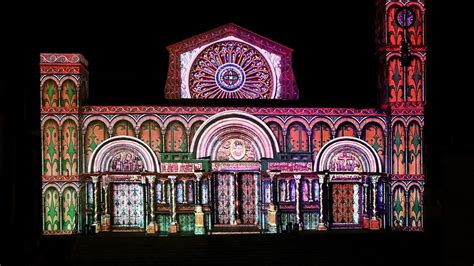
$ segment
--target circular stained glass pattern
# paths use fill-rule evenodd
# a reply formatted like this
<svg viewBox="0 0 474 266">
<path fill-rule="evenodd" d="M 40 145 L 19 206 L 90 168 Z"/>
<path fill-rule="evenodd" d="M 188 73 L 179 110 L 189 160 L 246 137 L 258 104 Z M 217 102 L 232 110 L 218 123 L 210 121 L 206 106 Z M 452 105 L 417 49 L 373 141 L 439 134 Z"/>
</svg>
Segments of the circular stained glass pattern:
<svg viewBox="0 0 474 266">
<path fill-rule="evenodd" d="M 397 23 L 400 27 L 407 28 L 411 26 L 412 26 L 415 21 L 415 17 L 413 12 L 408 8 L 402 8 L 397 11 L 396 18 Z"/>
<path fill-rule="evenodd" d="M 189 77 L 189 89 L 192 98 L 231 98 L 258 99 L 271 98 L 274 88 L 274 82 L 270 66 L 263 55 L 252 46 L 238 41 L 223 41 L 212 44 L 198 54 L 191 67 Z"/>
<path fill-rule="evenodd" d="M 239 89 L 244 84 L 245 80 L 245 74 L 242 68 L 235 64 L 229 63 L 223 65 L 219 67 L 215 76 L 217 84 L 220 88 L 226 91 L 234 91 Z"/>
</svg>

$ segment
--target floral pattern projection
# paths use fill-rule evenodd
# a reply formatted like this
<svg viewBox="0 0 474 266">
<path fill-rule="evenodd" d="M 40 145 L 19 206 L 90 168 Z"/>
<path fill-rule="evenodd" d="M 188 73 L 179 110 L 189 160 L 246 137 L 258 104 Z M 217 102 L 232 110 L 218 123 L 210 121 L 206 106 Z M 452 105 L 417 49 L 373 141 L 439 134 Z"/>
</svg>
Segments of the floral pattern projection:
<svg viewBox="0 0 474 266">
<path fill-rule="evenodd" d="M 113 184 L 113 197 L 114 201 L 113 204 L 113 223 L 114 227 L 121 228 L 143 228 L 144 224 L 144 195 L 143 186 L 139 184 Z"/>
<path fill-rule="evenodd" d="M 60 216 L 59 195 L 59 191 L 53 187 L 49 187 L 44 194 L 44 230 L 60 230 Z"/>
<path fill-rule="evenodd" d="M 140 127 L 140 129 L 139 138 L 143 141 L 158 155 L 162 150 L 162 136 L 161 129 L 157 122 L 150 120 L 149 121 L 145 121 Z"/>
<path fill-rule="evenodd" d="M 191 68 L 189 76 L 189 85 L 191 94 L 191 98 L 228 98 L 251 99 L 267 99 L 272 97 L 274 84 L 272 73 L 270 66 L 263 55 L 251 45 L 242 42 L 229 40 L 215 43 L 203 50 L 196 58 Z"/>
<path fill-rule="evenodd" d="M 48 79 L 43 83 L 42 92 L 42 104 L 43 108 L 55 108 L 59 107 L 59 98 L 58 87 L 57 83 L 53 80 L 52 79 Z"/>
<path fill-rule="evenodd" d="M 217 200 L 217 206 L 216 210 L 217 222 L 219 224 L 232 224 L 234 219 L 233 220 L 232 214 L 234 213 L 233 198 L 232 174 L 220 173 L 216 175 L 216 179 L 215 177 L 216 182 Z"/>
<path fill-rule="evenodd" d="M 302 124 L 298 123 L 294 123 L 288 128 L 287 145 L 287 151 L 290 152 L 308 152 L 308 136 L 306 130 L 306 129 Z"/>
<path fill-rule="evenodd" d="M 244 173 L 239 176 L 239 191 L 240 195 L 239 199 L 240 215 L 241 222 L 244 224 L 256 224 L 256 199 L 257 201 L 256 192 L 256 175 L 249 173 Z"/>
<path fill-rule="evenodd" d="M 312 145 L 314 157 L 316 157 L 316 156 L 319 151 L 326 143 L 330 141 L 331 137 L 331 130 L 329 126 L 325 123 L 321 122 L 315 125 L 312 130 Z"/>
<path fill-rule="evenodd" d="M 60 170 L 59 166 L 60 162 L 59 151 L 59 127 L 56 121 L 52 120 L 47 120 L 43 126 L 43 175 L 54 176 L 59 175 Z"/>
<path fill-rule="evenodd" d="M 78 175 L 78 135 L 77 126 L 75 122 L 71 120 L 66 120 L 62 126 L 62 169 L 63 175 Z"/>
<path fill-rule="evenodd" d="M 186 152 L 188 147 L 187 140 L 186 130 L 182 123 L 178 122 L 172 122 L 167 128 L 165 138 L 166 143 L 165 150 L 167 152 Z"/>
<path fill-rule="evenodd" d="M 381 126 L 375 123 L 370 123 L 364 128 L 363 135 L 363 139 L 377 152 L 380 157 L 381 161 L 384 161 L 385 145 L 385 136 L 383 130 Z"/>
<path fill-rule="evenodd" d="M 65 110 L 73 110 L 78 107 L 77 106 L 77 92 L 76 87 L 74 81 L 73 81 L 69 79 L 65 81 L 64 81 L 61 87 L 61 98 L 60 105 L 61 103 L 61 108 Z"/>
<path fill-rule="evenodd" d="M 109 137 L 108 130 L 105 124 L 101 121 L 93 121 L 87 126 L 86 135 L 85 139 L 86 139 L 85 143 L 86 165 L 88 165 L 91 156 L 93 152 L 97 147 L 98 145 Z"/>
<path fill-rule="evenodd" d="M 63 223 L 62 221 L 63 230 L 77 230 L 78 203 L 78 195 L 75 189 L 71 187 L 67 187 L 69 188 L 64 189 L 62 199 L 63 203 L 62 210 L 62 217 Z"/>
</svg>

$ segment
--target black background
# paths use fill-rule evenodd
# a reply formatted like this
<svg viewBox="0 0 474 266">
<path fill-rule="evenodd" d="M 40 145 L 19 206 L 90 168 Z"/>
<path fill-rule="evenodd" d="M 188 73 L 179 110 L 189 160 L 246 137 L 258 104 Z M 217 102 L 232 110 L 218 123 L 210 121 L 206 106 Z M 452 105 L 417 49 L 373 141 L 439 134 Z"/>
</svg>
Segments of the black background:
<svg viewBox="0 0 474 266">
<path fill-rule="evenodd" d="M 35 6 L 29 11 L 18 12 L 19 8 L 3 8 L 0 45 L 2 54 L 0 81 L 0 169 L 3 234 L 11 245 L 1 253 L 12 254 L 14 250 L 30 254 L 41 234 L 41 181 L 39 111 L 39 52 L 82 53 L 90 63 L 90 104 L 106 105 L 195 104 L 189 101 L 182 102 L 165 100 L 163 91 L 167 73 L 168 61 L 166 46 L 227 23 L 232 22 L 268 38 L 294 49 L 293 65 L 301 100 L 296 101 L 238 102 L 229 101 L 197 104 L 285 106 L 342 107 L 375 107 L 377 103 L 376 75 L 377 71 L 374 36 L 375 7 L 372 0 L 364 1 L 329 1 L 300 5 L 285 3 L 264 3 L 257 5 L 252 2 L 229 5 L 196 3 L 171 6 L 148 6 L 132 7 L 127 4 L 110 6 Z M 425 132 L 426 163 L 425 224 L 427 233 L 437 236 L 423 250 L 443 250 L 435 253 L 423 252 L 427 259 L 453 265 L 462 259 L 472 264 L 473 239 L 473 175 L 470 169 L 473 162 L 472 106 L 468 91 L 473 85 L 468 81 L 471 75 L 470 47 L 465 35 L 471 32 L 463 29 L 468 20 L 459 8 L 438 2 L 427 1 L 427 98 Z"/>
</svg>

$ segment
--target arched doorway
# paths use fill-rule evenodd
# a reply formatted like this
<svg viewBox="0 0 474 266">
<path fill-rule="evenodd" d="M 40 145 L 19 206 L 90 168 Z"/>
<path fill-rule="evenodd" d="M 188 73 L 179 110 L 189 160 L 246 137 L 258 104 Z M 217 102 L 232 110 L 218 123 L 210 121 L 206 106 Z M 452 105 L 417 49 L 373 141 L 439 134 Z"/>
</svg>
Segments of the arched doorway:
<svg viewBox="0 0 474 266">
<path fill-rule="evenodd" d="M 212 220 L 214 226 L 242 225 L 251 226 L 259 225 L 262 219 L 260 218 L 261 186 L 260 170 L 262 158 L 272 159 L 279 150 L 279 146 L 270 128 L 257 117 L 241 111 L 226 111 L 213 116 L 203 123 L 193 138 L 191 149 L 197 158 L 210 158 L 212 171 L 211 178 Z"/>
<path fill-rule="evenodd" d="M 320 214 L 328 225 L 333 228 L 352 228 L 369 227 L 369 219 L 378 222 L 376 213 L 377 197 L 379 191 L 384 186 L 380 186 L 380 178 L 382 171 L 382 164 L 380 158 L 375 150 L 366 142 L 360 139 L 352 137 L 341 137 L 330 141 L 322 148 L 316 158 L 314 167 L 316 172 L 325 173 L 323 189 L 323 202 L 321 206 L 323 210 Z"/>
<path fill-rule="evenodd" d="M 101 222 L 103 230 L 107 231 L 111 228 L 113 230 L 144 230 L 147 223 L 146 206 L 146 179 L 144 173 L 154 173 L 159 172 L 159 165 L 158 160 L 152 150 L 147 144 L 140 140 L 132 137 L 124 136 L 117 136 L 106 140 L 99 145 L 92 154 L 88 167 L 88 173 L 98 173 L 100 178 L 98 185 L 100 193 L 98 200 L 101 203 L 99 211 L 101 215 Z"/>
</svg>

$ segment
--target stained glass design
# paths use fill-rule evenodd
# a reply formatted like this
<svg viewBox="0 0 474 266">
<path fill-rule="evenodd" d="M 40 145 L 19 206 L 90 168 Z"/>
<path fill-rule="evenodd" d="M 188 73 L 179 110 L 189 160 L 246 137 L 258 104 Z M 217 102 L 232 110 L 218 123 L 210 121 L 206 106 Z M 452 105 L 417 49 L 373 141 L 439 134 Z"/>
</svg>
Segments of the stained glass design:
<svg viewBox="0 0 474 266">
<path fill-rule="evenodd" d="M 77 108 L 77 96 L 75 83 L 71 80 L 67 80 L 62 84 L 61 89 L 61 103 L 60 101 L 61 107 L 62 107 L 66 110 Z"/>
<path fill-rule="evenodd" d="M 287 151 L 290 152 L 308 152 L 308 136 L 306 130 L 306 129 L 302 124 L 298 123 L 294 123 L 288 128 L 287 145 Z"/>
<path fill-rule="evenodd" d="M 113 184 L 113 226 L 120 228 L 144 228 L 144 193 L 143 186 L 139 184 Z"/>
<path fill-rule="evenodd" d="M 232 188 L 231 184 L 232 178 L 232 174 L 219 173 L 221 174 L 216 175 L 216 180 L 217 184 L 216 188 L 217 196 L 217 222 L 220 224 L 230 224 L 231 220 Z"/>
<path fill-rule="evenodd" d="M 63 230 L 76 230 L 77 228 L 78 203 L 78 196 L 76 190 L 70 187 L 64 190 L 63 193 L 62 199 L 63 203 L 62 210 L 63 214 L 62 215 L 63 222 L 62 223 Z"/>
<path fill-rule="evenodd" d="M 422 196 L 420 188 L 416 186 L 412 186 L 409 190 L 409 225 L 413 227 L 421 227 L 422 225 Z"/>
<path fill-rule="evenodd" d="M 290 202 L 295 202 L 296 200 L 296 184 L 294 179 L 291 179 L 289 182 L 289 198 Z"/>
<path fill-rule="evenodd" d="M 423 74 L 422 63 L 420 59 L 414 56 L 411 61 L 410 65 L 407 69 L 408 74 L 407 83 L 407 101 L 412 102 L 421 102 L 423 99 Z"/>
<path fill-rule="evenodd" d="M 279 145 L 280 152 L 281 151 L 283 151 L 283 147 L 284 141 L 283 132 L 281 126 L 275 122 L 271 122 L 269 123 L 268 124 L 269 128 L 271 129 Z"/>
<path fill-rule="evenodd" d="M 254 174 L 247 173 L 239 175 L 240 196 L 240 200 L 239 205 L 240 209 L 239 211 L 242 224 L 255 224 L 256 220 L 256 182 Z"/>
<path fill-rule="evenodd" d="M 272 193 L 271 188 L 271 182 L 269 181 L 264 181 L 264 203 L 270 203 L 271 201 L 272 196 L 271 193 Z"/>
<path fill-rule="evenodd" d="M 166 143 L 165 150 L 167 152 L 186 152 L 187 150 L 187 137 L 185 127 L 179 122 L 174 122 L 167 126 L 165 138 Z"/>
<path fill-rule="evenodd" d="M 393 204 L 392 208 L 393 212 L 393 226 L 398 227 L 407 225 L 406 224 L 406 194 L 405 189 L 401 186 L 397 186 L 393 191 L 393 196 L 392 194 L 393 200 Z"/>
<path fill-rule="evenodd" d="M 177 196 L 177 203 L 182 204 L 184 200 L 183 189 L 184 189 L 183 182 L 177 182 L 176 188 Z"/>
<path fill-rule="evenodd" d="M 202 188 L 202 192 L 201 194 L 202 200 L 202 204 L 208 204 L 208 192 L 209 194 L 208 184 L 207 180 L 203 180 L 202 185 L 201 183 Z"/>
<path fill-rule="evenodd" d="M 116 123 L 113 128 L 113 136 L 129 136 L 134 137 L 135 135 L 135 131 L 133 126 L 130 122 L 125 120 L 121 120 Z"/>
<path fill-rule="evenodd" d="M 398 7 L 395 6 L 390 8 L 387 12 L 387 35 L 388 45 L 401 45 L 401 41 L 403 40 L 403 28 L 398 25 L 397 20 L 397 15 Z"/>
<path fill-rule="evenodd" d="M 193 202 L 194 204 L 194 186 L 193 181 L 189 181 L 187 182 L 186 183 L 186 194 L 187 202 L 192 204 Z"/>
<path fill-rule="evenodd" d="M 354 199 L 358 200 L 358 196 L 354 197 L 356 193 L 355 188 L 353 184 L 332 184 L 332 200 L 333 198 L 332 207 L 332 219 L 333 223 L 358 223 L 358 213 L 354 215 L 358 210 L 358 202 Z"/>
<path fill-rule="evenodd" d="M 389 98 L 389 102 L 402 102 L 404 98 L 404 85 L 403 81 L 404 73 L 404 68 L 402 67 L 400 58 L 395 56 L 390 59 L 388 65 L 388 76 Z"/>
<path fill-rule="evenodd" d="M 279 194 L 280 202 L 286 202 L 287 200 L 287 189 L 286 180 L 279 180 Z"/>
<path fill-rule="evenodd" d="M 315 125 L 312 130 L 312 136 L 311 134 L 313 153 L 315 157 L 316 155 L 319 151 L 326 143 L 330 141 L 331 137 L 331 132 L 330 128 L 326 123 L 320 122 Z"/>
<path fill-rule="evenodd" d="M 148 120 L 148 121 L 143 122 L 140 128 L 139 138 L 147 144 L 155 153 L 155 154 L 159 154 L 162 150 L 162 136 L 161 129 L 158 124 L 158 123 L 152 120 Z"/>
<path fill-rule="evenodd" d="M 401 122 L 397 122 L 392 129 L 393 135 L 392 134 L 393 152 L 393 174 L 405 174 L 406 172 L 405 165 L 406 167 L 406 157 L 405 150 L 406 152 L 405 141 L 405 128 Z"/>
<path fill-rule="evenodd" d="M 202 51 L 196 58 L 191 68 L 189 76 L 189 83 L 190 93 L 192 98 L 219 98 L 264 99 L 272 97 L 273 86 L 274 82 L 272 76 L 271 68 L 263 55 L 250 45 L 236 41 L 222 41 L 211 45 Z"/>
<path fill-rule="evenodd" d="M 86 135 L 85 147 L 86 159 L 86 165 L 88 165 L 88 163 L 93 152 L 100 143 L 109 137 L 108 130 L 105 124 L 101 121 L 93 121 L 87 126 Z"/>
<path fill-rule="evenodd" d="M 45 191 L 44 200 L 44 230 L 60 230 L 60 215 L 59 196 L 59 192 L 55 187 L 50 187 Z"/>
<path fill-rule="evenodd" d="M 308 180 L 302 180 L 301 183 L 301 198 L 303 202 L 308 202 L 310 198 L 309 195 L 309 184 Z"/>
<path fill-rule="evenodd" d="M 49 108 L 50 107 L 55 108 L 59 106 L 59 99 L 58 86 L 55 81 L 50 79 L 45 82 L 44 82 L 42 90 L 42 103 L 43 107 Z"/>
<path fill-rule="evenodd" d="M 336 136 L 339 137 L 348 137 L 346 136 L 353 137 L 357 137 L 357 133 L 356 129 L 354 125 L 348 122 L 347 123 L 343 123 L 338 127 Z"/>
<path fill-rule="evenodd" d="M 421 133 L 420 126 L 416 122 L 412 122 L 409 126 L 408 135 L 409 133 L 408 140 L 408 174 L 421 174 L 421 164 L 422 160 L 421 151 Z"/>
<path fill-rule="evenodd" d="M 369 123 L 364 129 L 363 134 L 363 138 L 378 154 L 382 162 L 384 161 L 385 145 L 385 138 L 382 127 L 380 125 L 373 123 Z"/>
<path fill-rule="evenodd" d="M 68 120 L 63 123 L 62 128 L 62 169 L 63 175 L 78 175 L 78 137 L 77 126 L 72 120 Z"/>
<path fill-rule="evenodd" d="M 163 197 L 163 186 L 161 182 L 157 182 L 156 185 L 156 201 L 159 205 L 162 201 Z"/>
<path fill-rule="evenodd" d="M 43 161 L 44 165 L 43 170 L 44 170 L 43 174 L 53 176 L 59 175 L 59 164 L 60 160 L 59 155 L 59 127 L 57 123 L 53 120 L 49 120 L 44 124 L 43 129 Z"/>
</svg>

